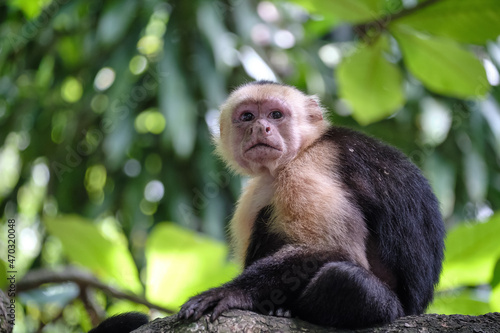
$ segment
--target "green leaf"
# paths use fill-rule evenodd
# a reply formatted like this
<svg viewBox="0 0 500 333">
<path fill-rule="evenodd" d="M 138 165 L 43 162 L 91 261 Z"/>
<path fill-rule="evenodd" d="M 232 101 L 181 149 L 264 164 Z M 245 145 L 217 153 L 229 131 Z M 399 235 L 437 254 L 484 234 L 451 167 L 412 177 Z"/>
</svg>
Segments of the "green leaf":
<svg viewBox="0 0 500 333">
<path fill-rule="evenodd" d="M 59 239 L 63 246 L 65 253 L 72 262 L 79 264 L 88 268 L 100 278 L 110 282 L 116 282 L 121 288 L 129 290 L 135 293 L 142 293 L 142 287 L 138 277 L 138 272 L 132 257 L 128 249 L 125 236 L 121 237 L 121 241 L 111 240 L 103 236 L 99 228 L 95 225 L 91 221 L 75 215 L 68 215 L 55 218 L 45 218 L 44 223 L 49 233 Z"/>
<path fill-rule="evenodd" d="M 463 43 L 484 44 L 489 40 L 494 41 L 500 34 L 500 1 L 496 0 L 441 0 L 429 6 L 422 8 L 407 16 L 401 18 L 394 21 L 395 24 L 401 24 L 409 26 L 417 30 L 427 32 L 433 35 L 447 37 Z"/>
<path fill-rule="evenodd" d="M 471 286 L 489 283 L 492 279 L 495 264 L 500 256 L 500 248 L 498 235 L 500 235 L 500 212 L 490 218 L 488 222 L 484 223 L 470 224 L 462 224 L 447 233 L 445 259 L 443 266 L 443 270 L 439 285 L 440 290 L 462 286 Z"/>
<path fill-rule="evenodd" d="M 149 301 L 171 308 L 178 308 L 191 296 L 208 289 L 219 285 L 232 279 L 239 271 L 235 264 L 228 264 L 227 260 L 228 250 L 226 245 L 198 235 L 193 232 L 170 223 L 160 223 L 155 226 L 150 235 L 146 247 L 147 271 L 146 296 Z"/>
<path fill-rule="evenodd" d="M 495 288 L 500 285 L 500 258 L 499 258 L 496 263 L 493 271 L 493 275 L 490 284 L 492 288 Z"/>
<path fill-rule="evenodd" d="M 497 287 L 493 289 L 491 295 L 490 299 L 490 303 L 491 311 L 496 312 L 500 312 L 500 285 L 497 285 Z"/>
<path fill-rule="evenodd" d="M 37 1 L 27 0 L 9 0 L 7 4 L 13 7 L 16 7 L 22 10 L 26 18 L 29 20 L 33 19 L 40 15 L 44 7 L 49 5 L 53 0 L 41 0 Z"/>
<path fill-rule="evenodd" d="M 439 38 L 426 35 L 402 25 L 392 25 L 390 30 L 394 35 L 398 42 L 402 50 L 404 61 L 410 72 L 424 84 L 428 89 L 441 94 L 462 98 L 475 97 L 482 97 L 486 95 L 490 88 L 483 65 L 473 54 L 463 49 L 454 41 L 444 38 Z"/>
<path fill-rule="evenodd" d="M 130 301 L 121 299 L 122 300 L 118 300 L 109 306 L 106 310 L 107 317 L 108 316 L 112 316 L 127 312 L 139 312 L 147 314 L 149 312 L 149 308 L 147 306 Z"/>
<path fill-rule="evenodd" d="M 5 286 L 6 287 L 8 285 L 9 281 L 7 281 L 7 270 L 8 264 L 4 261 L 1 258 L 0 261 L 0 288 L 4 290 L 6 290 Z"/>
<path fill-rule="evenodd" d="M 54 77 L 54 68 L 55 60 L 52 55 L 47 55 L 42 58 L 38 70 L 36 73 L 36 81 L 37 89 L 45 91 L 50 87 Z"/>
<path fill-rule="evenodd" d="M 385 3 L 385 0 L 337 0 L 333 1 L 329 0 L 318 0 L 314 1 L 302 0 L 291 0 L 313 13 L 317 13 L 322 15 L 335 17 L 344 22 L 357 23 L 372 21 L 382 16 Z"/>
<path fill-rule="evenodd" d="M 338 68 L 337 75 L 341 97 L 347 100 L 353 109 L 353 116 L 360 124 L 365 125 L 384 118 L 390 115 L 397 109 L 403 105 L 404 99 L 402 85 L 402 76 L 399 69 L 384 57 L 384 51 L 387 39 L 383 36 L 373 45 L 359 44 L 358 49 L 351 55 L 343 60 Z"/>
<path fill-rule="evenodd" d="M 479 315 L 493 311 L 487 303 L 477 300 L 477 297 L 472 290 L 463 290 L 456 293 L 437 294 L 433 302 L 426 311 L 428 313 L 433 313 L 449 315 L 454 314 L 475 315 Z"/>
</svg>

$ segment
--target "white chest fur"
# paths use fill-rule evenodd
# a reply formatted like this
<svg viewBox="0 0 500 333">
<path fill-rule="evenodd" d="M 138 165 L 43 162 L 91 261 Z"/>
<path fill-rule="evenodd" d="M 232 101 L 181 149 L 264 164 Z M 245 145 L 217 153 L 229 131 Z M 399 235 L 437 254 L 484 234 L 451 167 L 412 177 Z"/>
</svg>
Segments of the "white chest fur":
<svg viewBox="0 0 500 333">
<path fill-rule="evenodd" d="M 273 181 L 267 177 L 256 177 L 249 180 L 239 200 L 233 217 L 230 226 L 230 230 L 233 248 L 235 252 L 236 257 L 239 262 L 243 263 L 249 243 L 255 220 L 260 210 L 271 203 L 272 198 L 274 194 Z"/>
<path fill-rule="evenodd" d="M 266 206 L 272 204 L 273 210 L 273 217 L 270 226 L 270 231 L 281 235 L 290 242 L 318 248 L 323 248 L 340 253 L 363 266 L 369 268 L 366 253 L 365 243 L 367 232 L 363 217 L 358 208 L 353 205 L 336 171 L 334 148 L 320 143 L 314 145 L 298 156 L 278 173 L 275 179 L 264 177 L 257 177 L 250 180 L 239 201 L 233 218 L 231 222 L 231 233 L 236 256 L 243 263 L 250 239 L 255 220 L 260 210 Z"/>
</svg>

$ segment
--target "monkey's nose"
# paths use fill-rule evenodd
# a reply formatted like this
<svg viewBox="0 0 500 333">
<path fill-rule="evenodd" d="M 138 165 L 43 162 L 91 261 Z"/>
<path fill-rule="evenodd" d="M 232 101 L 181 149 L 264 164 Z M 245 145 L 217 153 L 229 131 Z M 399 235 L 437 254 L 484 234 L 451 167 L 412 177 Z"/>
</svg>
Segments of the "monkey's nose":
<svg viewBox="0 0 500 333">
<path fill-rule="evenodd" d="M 267 125 L 268 124 L 257 123 L 247 129 L 248 136 L 249 135 L 262 135 L 267 136 L 272 134 L 272 130 L 271 126 Z"/>
<path fill-rule="evenodd" d="M 272 130 L 270 126 L 266 125 L 261 125 L 258 130 L 259 135 L 268 136 L 272 134 Z"/>
<path fill-rule="evenodd" d="M 258 134 L 267 136 L 271 134 L 272 133 L 272 129 L 270 125 L 267 121 L 262 120 L 258 120 L 257 124 L 255 125 L 259 126 L 257 128 Z"/>
</svg>

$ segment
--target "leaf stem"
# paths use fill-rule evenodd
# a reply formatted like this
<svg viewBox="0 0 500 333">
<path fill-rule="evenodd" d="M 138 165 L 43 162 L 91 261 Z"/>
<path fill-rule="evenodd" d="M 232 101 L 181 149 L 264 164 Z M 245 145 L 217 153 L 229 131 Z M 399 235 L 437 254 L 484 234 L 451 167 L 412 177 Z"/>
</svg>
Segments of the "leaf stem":
<svg viewBox="0 0 500 333">
<path fill-rule="evenodd" d="M 400 11 L 394 14 L 389 14 L 381 17 L 369 22 L 357 25 L 353 27 L 354 32 L 364 41 L 369 44 L 380 35 L 383 31 L 387 30 L 387 26 L 392 22 L 399 19 L 410 15 L 422 9 L 430 6 L 442 0 L 427 0 L 429 1 L 422 2 L 415 6 L 411 8 L 407 8 Z"/>
</svg>

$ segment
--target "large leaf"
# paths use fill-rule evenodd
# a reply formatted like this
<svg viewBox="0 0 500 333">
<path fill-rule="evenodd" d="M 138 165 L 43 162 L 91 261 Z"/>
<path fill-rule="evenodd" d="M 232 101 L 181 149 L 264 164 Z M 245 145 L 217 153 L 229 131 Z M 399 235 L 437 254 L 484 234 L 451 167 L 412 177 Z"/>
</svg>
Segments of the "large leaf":
<svg viewBox="0 0 500 333">
<path fill-rule="evenodd" d="M 490 87 L 486 77 L 485 69 L 479 60 L 471 53 L 465 50 L 454 41 L 444 38 L 437 38 L 421 33 L 403 25 L 396 24 L 391 26 L 390 30 L 396 38 L 402 50 L 405 64 L 413 75 L 419 79 L 427 88 L 441 94 L 453 96 L 461 98 L 476 97 L 482 97 L 486 95 Z"/>
<path fill-rule="evenodd" d="M 446 240 L 446 249 L 445 258 L 439 289 L 443 289 L 452 288 L 460 286 L 470 286 L 489 283 L 492 278 L 495 264 L 500 256 L 499 236 L 500 234 L 500 213 L 496 213 L 487 223 L 467 224 L 463 224 L 452 230 L 448 234 Z"/>
<path fill-rule="evenodd" d="M 384 51 L 386 43 L 386 37 L 381 37 L 377 42 L 371 45 L 359 44 L 357 50 L 351 55 L 343 60 L 338 68 L 337 75 L 341 97 L 347 100 L 353 109 L 353 117 L 361 124 L 368 124 L 386 117 L 392 114 L 395 110 L 403 105 L 404 101 L 402 86 L 402 76 L 399 69 L 384 57 Z"/>
<path fill-rule="evenodd" d="M 342 21 L 353 23 L 359 23 L 373 21 L 382 16 L 385 3 L 385 0 L 337 0 L 333 1 L 329 0 L 318 0 L 314 1 L 302 0 L 292 0 L 312 13 L 316 13 L 323 15 L 332 16 Z"/>
<path fill-rule="evenodd" d="M 401 18 L 394 21 L 394 23 L 407 25 L 418 30 L 427 32 L 434 35 L 448 37 L 460 42 L 478 44 L 483 44 L 490 40 L 495 40 L 500 34 L 500 1 L 496 0 L 441 0 L 429 6 L 422 8 L 407 16 Z"/>
<path fill-rule="evenodd" d="M 185 302 L 190 296 L 228 281 L 238 273 L 238 268 L 233 264 L 228 264 L 227 259 L 228 250 L 226 245 L 177 226 L 172 223 L 160 223 L 155 226 L 150 235 L 146 247 L 147 269 L 146 297 L 150 301 L 171 308 L 177 308 Z"/>
<path fill-rule="evenodd" d="M 70 215 L 54 218 L 45 218 L 44 223 L 49 233 L 59 239 L 63 246 L 65 253 L 72 262 L 82 265 L 88 268 L 99 277 L 104 280 L 117 283 L 120 287 L 131 291 L 135 293 L 139 293 L 143 290 L 138 277 L 138 272 L 131 255 L 127 247 L 125 237 L 120 237 L 124 240 L 120 242 L 110 240 L 102 235 L 100 229 L 89 220 L 83 218 L 75 215 Z"/>
</svg>

